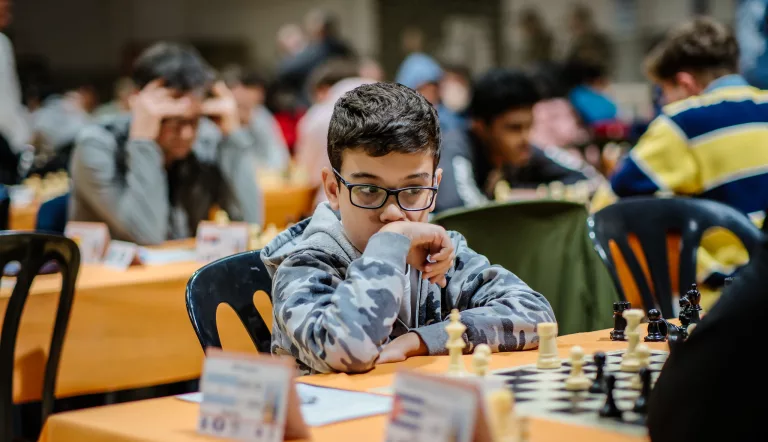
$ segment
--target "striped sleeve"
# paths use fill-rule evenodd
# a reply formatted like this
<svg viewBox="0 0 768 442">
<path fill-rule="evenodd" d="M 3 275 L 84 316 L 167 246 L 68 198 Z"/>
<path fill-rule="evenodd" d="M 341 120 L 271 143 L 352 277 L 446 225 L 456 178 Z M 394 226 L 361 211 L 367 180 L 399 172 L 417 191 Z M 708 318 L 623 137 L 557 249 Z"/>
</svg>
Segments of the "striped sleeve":
<svg viewBox="0 0 768 442">
<path fill-rule="evenodd" d="M 662 115 L 656 118 L 611 179 L 611 188 L 620 197 L 652 194 L 659 191 L 680 194 L 698 194 L 703 190 L 696 161 L 689 148 L 687 138 L 677 125 L 666 116 Z"/>
</svg>

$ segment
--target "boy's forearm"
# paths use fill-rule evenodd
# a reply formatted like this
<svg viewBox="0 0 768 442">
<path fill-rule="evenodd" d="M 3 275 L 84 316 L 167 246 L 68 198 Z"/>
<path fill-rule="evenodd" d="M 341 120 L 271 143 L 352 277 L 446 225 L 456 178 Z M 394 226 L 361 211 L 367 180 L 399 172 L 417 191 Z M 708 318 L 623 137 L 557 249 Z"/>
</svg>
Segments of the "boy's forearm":
<svg viewBox="0 0 768 442">
<path fill-rule="evenodd" d="M 294 355 L 318 372 L 342 371 L 347 372 L 364 372 L 373 367 L 384 343 L 388 340 L 405 294 L 405 259 L 410 243 L 403 235 L 387 234 L 372 237 L 368 248 L 361 258 L 353 262 L 347 270 L 346 278 L 333 287 L 329 276 L 333 267 L 330 263 L 320 263 L 316 257 L 301 255 L 292 258 L 286 267 L 279 270 L 275 282 L 278 289 L 275 307 L 277 324 L 300 354 Z M 307 274 L 308 268 L 313 268 L 314 272 Z"/>
</svg>

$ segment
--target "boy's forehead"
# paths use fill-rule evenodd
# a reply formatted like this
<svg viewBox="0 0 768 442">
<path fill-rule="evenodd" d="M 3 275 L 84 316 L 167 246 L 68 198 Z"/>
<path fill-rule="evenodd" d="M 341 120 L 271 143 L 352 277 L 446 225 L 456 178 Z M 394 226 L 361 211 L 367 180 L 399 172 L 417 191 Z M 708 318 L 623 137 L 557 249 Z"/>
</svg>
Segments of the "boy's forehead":
<svg viewBox="0 0 768 442">
<path fill-rule="evenodd" d="M 366 173 L 386 179 L 401 179 L 409 176 L 427 173 L 431 177 L 435 169 L 435 159 L 432 152 L 421 152 L 413 153 L 391 152 L 382 156 L 375 156 L 370 154 L 363 148 L 357 149 L 346 149 L 342 154 L 342 163 L 340 173 L 346 176 L 356 173 Z"/>
</svg>

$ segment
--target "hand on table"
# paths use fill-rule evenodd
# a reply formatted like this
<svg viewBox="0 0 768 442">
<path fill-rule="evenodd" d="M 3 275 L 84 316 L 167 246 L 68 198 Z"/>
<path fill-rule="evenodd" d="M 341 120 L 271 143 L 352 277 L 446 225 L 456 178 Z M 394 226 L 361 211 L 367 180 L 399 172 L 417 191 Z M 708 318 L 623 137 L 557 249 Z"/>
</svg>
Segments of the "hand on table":
<svg viewBox="0 0 768 442">
<path fill-rule="evenodd" d="M 171 117 L 182 117 L 189 112 L 191 104 L 190 100 L 186 98 L 177 99 L 173 97 L 171 91 L 163 86 L 163 79 L 157 79 L 147 84 L 138 94 L 130 98 L 130 105 L 132 116 L 129 138 L 136 139 L 154 140 L 159 136 L 162 120 Z"/>
<path fill-rule="evenodd" d="M 381 352 L 376 364 L 382 364 L 403 361 L 410 357 L 427 355 L 428 351 L 426 346 L 423 342 L 419 335 L 413 332 L 409 332 L 392 340 L 389 344 L 385 345 Z"/>
<path fill-rule="evenodd" d="M 202 113 L 216 122 L 225 137 L 241 127 L 241 121 L 240 114 L 237 103 L 232 92 L 222 81 L 215 83 L 212 89 L 214 97 L 204 101 L 202 105 Z"/>
<path fill-rule="evenodd" d="M 392 222 L 380 230 L 402 234 L 411 240 L 411 247 L 406 262 L 413 267 L 421 271 L 423 279 L 428 279 L 431 283 L 435 283 L 444 288 L 447 283 L 445 275 L 453 264 L 454 257 L 454 248 L 451 240 L 444 228 L 432 224 L 416 222 Z"/>
</svg>

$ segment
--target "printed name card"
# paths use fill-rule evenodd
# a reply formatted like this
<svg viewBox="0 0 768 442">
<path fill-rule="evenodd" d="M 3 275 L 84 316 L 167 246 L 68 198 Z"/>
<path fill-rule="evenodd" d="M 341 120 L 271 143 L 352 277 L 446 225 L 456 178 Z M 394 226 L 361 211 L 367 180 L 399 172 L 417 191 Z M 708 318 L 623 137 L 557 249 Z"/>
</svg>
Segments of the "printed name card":
<svg viewBox="0 0 768 442">
<path fill-rule="evenodd" d="M 89 222 L 76 222 L 72 221 L 67 223 L 64 233 L 66 237 L 72 239 L 79 247 L 82 263 L 100 263 L 103 257 L 110 239 L 108 228 L 105 223 Z"/>
<path fill-rule="evenodd" d="M 196 254 L 198 261 L 205 262 L 210 262 L 228 256 L 246 251 L 249 240 L 249 227 L 247 223 L 219 223 L 204 221 L 198 225 L 196 237 Z"/>
<path fill-rule="evenodd" d="M 217 349 L 208 349 L 201 379 L 202 399 L 198 424 L 198 433 L 235 440 L 259 442 L 277 442 L 286 439 L 309 438 L 309 433 L 300 411 L 300 401 L 295 388 L 294 377 L 295 368 L 292 360 L 270 356 L 227 352 Z"/>
<path fill-rule="evenodd" d="M 397 373 L 393 386 L 394 392 L 392 411 L 389 417 L 386 434 L 386 442 L 424 441 L 439 442 L 490 442 L 491 438 L 485 414 L 482 394 L 477 384 L 452 378 L 433 376 L 407 371 Z"/>
<path fill-rule="evenodd" d="M 109 244 L 106 255 L 104 259 L 104 265 L 117 270 L 127 270 L 138 256 L 139 248 L 137 244 L 122 241 L 112 240 Z"/>
</svg>

